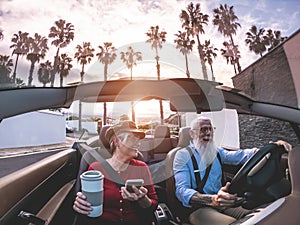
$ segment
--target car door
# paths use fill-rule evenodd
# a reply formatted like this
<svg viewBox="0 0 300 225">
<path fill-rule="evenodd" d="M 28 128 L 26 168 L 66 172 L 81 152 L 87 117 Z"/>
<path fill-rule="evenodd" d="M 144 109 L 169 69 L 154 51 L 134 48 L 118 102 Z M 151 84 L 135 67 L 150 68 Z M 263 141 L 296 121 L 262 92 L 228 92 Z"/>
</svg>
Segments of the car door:
<svg viewBox="0 0 300 225">
<path fill-rule="evenodd" d="M 44 224 L 43 221 L 47 221 L 47 224 L 70 224 L 73 218 L 73 213 L 72 206 L 74 198 L 74 194 L 73 190 L 76 176 L 77 175 L 78 155 L 76 149 L 68 149 L 54 154 L 26 167 L 0 178 L 0 197 L 1 201 L 0 214 L 0 225 L 13 225 L 34 224 Z"/>
</svg>

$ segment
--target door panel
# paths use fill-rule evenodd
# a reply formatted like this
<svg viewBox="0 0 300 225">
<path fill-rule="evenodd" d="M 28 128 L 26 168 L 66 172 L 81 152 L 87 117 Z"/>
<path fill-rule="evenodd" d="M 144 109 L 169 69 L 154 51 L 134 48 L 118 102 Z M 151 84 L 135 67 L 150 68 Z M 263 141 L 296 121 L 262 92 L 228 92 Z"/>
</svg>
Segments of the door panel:
<svg viewBox="0 0 300 225">
<path fill-rule="evenodd" d="M 0 224 L 6 225 L 12 225 L 10 224 L 19 225 L 27 224 L 29 222 L 17 216 L 22 210 L 36 215 L 58 191 L 68 183 L 75 179 L 77 174 L 78 162 L 77 152 L 73 149 L 69 149 L 55 154 L 31 165 L 2 178 L 0 178 L 0 197 L 1 201 L 0 214 Z M 68 186 L 68 192 L 73 188 Z"/>
</svg>

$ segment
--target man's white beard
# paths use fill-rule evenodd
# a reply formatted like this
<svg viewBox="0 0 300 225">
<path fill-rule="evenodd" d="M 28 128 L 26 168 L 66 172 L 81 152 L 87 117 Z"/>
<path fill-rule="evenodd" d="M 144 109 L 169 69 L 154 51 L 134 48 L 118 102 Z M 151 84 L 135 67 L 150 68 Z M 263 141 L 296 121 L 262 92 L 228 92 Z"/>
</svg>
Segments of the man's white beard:
<svg viewBox="0 0 300 225">
<path fill-rule="evenodd" d="M 199 170 L 202 171 L 206 169 L 214 160 L 217 154 L 217 148 L 213 140 L 210 140 L 207 144 L 206 146 L 202 145 L 200 140 L 198 136 L 197 138 L 193 139 L 193 142 L 196 149 L 199 152 L 201 159 L 200 165 L 197 166 L 199 166 Z"/>
</svg>

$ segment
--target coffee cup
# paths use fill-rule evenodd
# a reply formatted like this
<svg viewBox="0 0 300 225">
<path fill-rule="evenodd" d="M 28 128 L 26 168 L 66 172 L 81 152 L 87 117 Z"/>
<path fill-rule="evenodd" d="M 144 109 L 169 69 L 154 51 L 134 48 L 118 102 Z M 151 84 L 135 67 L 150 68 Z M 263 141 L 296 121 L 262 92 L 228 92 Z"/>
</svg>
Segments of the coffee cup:
<svg viewBox="0 0 300 225">
<path fill-rule="evenodd" d="M 103 174 L 99 171 L 94 170 L 90 170 L 85 172 L 80 175 L 81 181 L 82 193 L 88 198 L 86 199 L 91 205 L 92 211 L 90 212 L 88 216 L 91 217 L 97 217 L 101 215 L 102 215 L 103 209 L 103 178 L 104 178 Z"/>
</svg>

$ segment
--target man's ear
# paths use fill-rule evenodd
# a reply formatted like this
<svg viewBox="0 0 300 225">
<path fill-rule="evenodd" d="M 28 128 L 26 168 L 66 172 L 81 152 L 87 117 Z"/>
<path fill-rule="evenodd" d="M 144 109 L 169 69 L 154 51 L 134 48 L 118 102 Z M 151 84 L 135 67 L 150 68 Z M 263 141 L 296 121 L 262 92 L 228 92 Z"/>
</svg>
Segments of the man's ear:
<svg viewBox="0 0 300 225">
<path fill-rule="evenodd" d="M 194 131 L 190 130 L 189 131 L 190 136 L 193 140 L 194 135 Z"/>
</svg>

